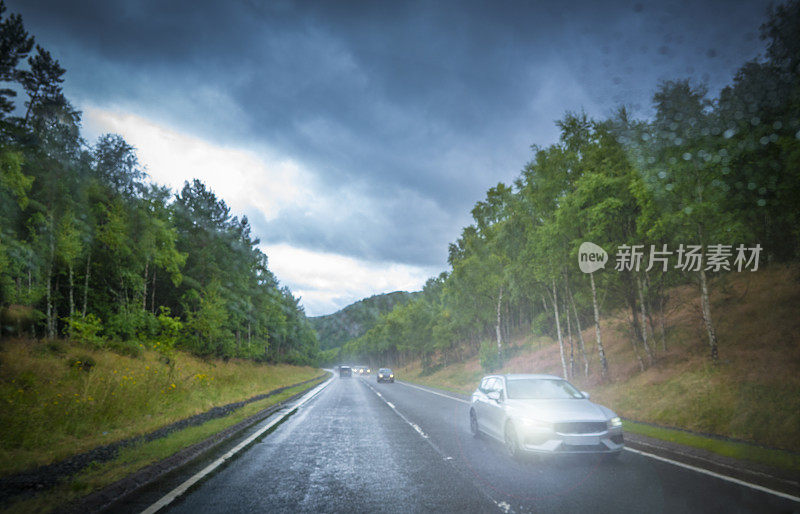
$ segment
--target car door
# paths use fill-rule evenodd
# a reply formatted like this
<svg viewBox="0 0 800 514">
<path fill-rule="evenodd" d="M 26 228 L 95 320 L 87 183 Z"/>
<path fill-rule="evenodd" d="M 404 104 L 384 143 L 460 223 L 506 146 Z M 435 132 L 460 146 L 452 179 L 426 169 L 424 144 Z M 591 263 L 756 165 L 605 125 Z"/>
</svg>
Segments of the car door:
<svg viewBox="0 0 800 514">
<path fill-rule="evenodd" d="M 499 394 L 499 399 L 495 400 L 487 396 L 486 407 L 486 414 L 485 418 L 488 431 L 497 438 L 502 440 L 503 436 L 503 424 L 505 417 L 504 403 L 505 399 L 504 381 L 500 378 L 495 378 L 493 382 L 490 384 L 492 392 Z"/>
<path fill-rule="evenodd" d="M 482 381 L 475 393 L 475 401 L 473 406 L 475 410 L 480 430 L 488 433 L 489 431 L 487 419 L 490 414 L 488 410 L 488 405 L 490 401 L 486 394 L 490 389 L 491 385 L 496 379 L 493 377 L 485 377 Z"/>
</svg>

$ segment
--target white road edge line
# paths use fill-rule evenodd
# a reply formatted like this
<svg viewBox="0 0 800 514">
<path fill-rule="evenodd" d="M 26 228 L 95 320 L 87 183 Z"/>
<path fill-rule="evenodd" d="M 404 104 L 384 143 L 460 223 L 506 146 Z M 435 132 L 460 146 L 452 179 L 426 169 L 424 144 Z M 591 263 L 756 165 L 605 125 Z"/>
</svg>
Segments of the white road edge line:
<svg viewBox="0 0 800 514">
<path fill-rule="evenodd" d="M 766 487 L 751 483 L 725 475 L 713 472 L 709 470 L 686 464 L 653 454 L 630 448 L 626 446 L 625 450 L 668 463 L 721 479 L 727 481 L 774 495 L 800 503 L 800 498 L 789 494 L 780 492 Z M 398 381 L 400 384 L 443 397 L 468 404 L 471 402 L 465 400 L 411 384 L 403 381 Z"/>
<path fill-rule="evenodd" d="M 436 395 L 440 396 L 457 401 L 467 404 L 471 403 L 466 400 L 437 392 L 429 389 L 418 386 L 402 381 L 397 382 L 404 386 L 411 387 L 417 389 Z"/>
<path fill-rule="evenodd" d="M 725 475 L 721 474 L 705 469 L 676 461 L 663 457 L 631 448 L 626 446 L 624 450 L 665 462 L 697 472 L 718 478 L 730 482 L 781 497 L 796 502 L 800 502 L 800 498 L 789 494 L 780 492 L 766 487 L 751 483 Z"/>
<path fill-rule="evenodd" d="M 195 484 L 251 443 L 265 432 L 277 424 L 319 393 L 333 381 L 333 376 L 330 379 L 313 389 L 303 397 L 293 406 L 263 427 L 258 430 L 245 440 L 171 491 L 142 512 L 141 514 L 152 514 L 167 506 L 187 491 Z"/>
</svg>

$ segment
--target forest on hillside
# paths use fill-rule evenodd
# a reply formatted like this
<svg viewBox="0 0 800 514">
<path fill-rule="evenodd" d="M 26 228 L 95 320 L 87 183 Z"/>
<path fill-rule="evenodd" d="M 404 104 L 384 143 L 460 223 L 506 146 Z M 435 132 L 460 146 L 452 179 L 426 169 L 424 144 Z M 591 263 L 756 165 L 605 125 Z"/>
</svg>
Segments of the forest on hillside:
<svg viewBox="0 0 800 514">
<path fill-rule="evenodd" d="M 0 2 L 0 175 L 0 337 L 51 339 L 63 337 L 97 347 L 109 347 L 132 354 L 144 347 L 155 347 L 167 355 L 176 346 L 201 356 L 237 357 L 302 364 L 314 363 L 318 351 L 316 336 L 291 290 L 281 286 L 271 271 L 246 218 L 233 215 L 224 201 L 199 180 L 187 181 L 179 193 L 150 182 L 132 146 L 119 135 L 105 134 L 92 144 L 81 137 L 81 116 L 61 90 L 66 70 L 27 31 L 20 15 L 8 13 Z"/>
<path fill-rule="evenodd" d="M 558 340 L 563 377 L 589 373 L 588 347 L 594 348 L 601 375 L 606 377 L 609 365 L 599 319 L 612 310 L 623 309 L 629 314 L 628 336 L 642 371 L 667 351 L 666 307 L 670 287 L 693 283 L 698 300 L 708 358 L 716 364 L 725 353 L 725 341 L 718 339 L 710 296 L 720 276 L 730 273 L 747 273 L 772 263 L 797 262 L 800 254 L 800 4 L 797 0 L 772 8 L 760 30 L 767 47 L 764 57 L 742 64 L 731 83 L 712 99 L 704 85 L 680 79 L 661 82 L 653 96 L 654 115 L 649 119 L 636 119 L 623 107 L 606 119 L 592 119 L 582 112 L 570 112 L 557 122 L 561 139 L 551 146 L 533 146 L 533 156 L 512 184 L 497 183 L 472 210 L 473 221 L 449 247 L 449 270 L 427 281 L 421 297 L 392 309 L 369 332 L 344 344 L 339 357 L 403 364 L 418 359 L 428 371 L 478 353 L 486 370 L 498 369 L 507 355 L 509 338 L 522 333 L 546 334 Z M 593 243 L 609 254 L 605 268 L 584 274 L 579 267 L 579 252 L 583 242 Z M 592 345 L 582 337 L 585 328 L 594 328 Z"/>
<path fill-rule="evenodd" d="M 402 291 L 375 295 L 355 302 L 329 315 L 310 317 L 309 320 L 317 333 L 321 351 L 331 350 L 339 347 L 348 341 L 360 336 L 377 323 L 381 315 L 391 311 L 395 306 L 404 304 L 419 294 Z M 322 354 L 324 359 L 327 354 Z"/>
</svg>

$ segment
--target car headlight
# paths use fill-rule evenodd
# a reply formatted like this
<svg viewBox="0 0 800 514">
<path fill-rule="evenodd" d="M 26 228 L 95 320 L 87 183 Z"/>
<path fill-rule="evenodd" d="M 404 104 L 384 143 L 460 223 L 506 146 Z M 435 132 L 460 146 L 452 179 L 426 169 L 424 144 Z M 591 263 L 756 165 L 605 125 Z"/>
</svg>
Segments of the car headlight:
<svg viewBox="0 0 800 514">
<path fill-rule="evenodd" d="M 385 376 L 383 374 L 379 374 L 378 376 L 379 378 L 383 378 Z"/>
<path fill-rule="evenodd" d="M 392 374 L 390 374 L 390 378 L 394 378 L 394 375 Z"/>
<path fill-rule="evenodd" d="M 617 428 L 622 426 L 622 421 L 620 417 L 614 417 L 607 421 L 608 428 Z"/>
<path fill-rule="evenodd" d="M 528 429 L 541 430 L 552 430 L 553 426 L 550 422 L 527 418 L 520 418 L 519 421 L 523 427 Z"/>
</svg>

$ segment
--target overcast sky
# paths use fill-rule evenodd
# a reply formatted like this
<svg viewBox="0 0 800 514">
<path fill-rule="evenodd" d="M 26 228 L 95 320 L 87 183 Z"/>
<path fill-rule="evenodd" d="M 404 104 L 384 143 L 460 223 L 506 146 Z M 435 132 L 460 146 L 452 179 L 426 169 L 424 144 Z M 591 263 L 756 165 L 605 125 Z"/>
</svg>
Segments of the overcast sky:
<svg viewBox="0 0 800 514">
<path fill-rule="evenodd" d="M 152 180 L 179 189 L 185 180 L 200 178 L 239 214 L 248 216 L 278 279 L 300 297 L 308 315 L 328 314 L 361 298 L 383 292 L 420 289 L 426 279 L 446 269 L 447 246 L 470 221 L 470 209 L 497 181 L 511 182 L 531 157 L 531 144 L 550 145 L 559 135 L 553 122 L 567 111 L 585 110 L 590 116 L 605 117 L 624 102 L 639 118 L 651 115 L 651 96 L 661 80 L 687 78 L 708 84 L 713 95 L 730 82 L 738 66 L 764 52 L 757 29 L 765 19 L 768 1 L 696 1 L 363 2 L 347 1 L 122 1 L 6 0 L 10 12 L 20 12 L 28 29 L 66 67 L 66 94 L 83 114 L 84 134 L 91 141 L 104 132 L 120 133 L 135 147 Z"/>
</svg>

